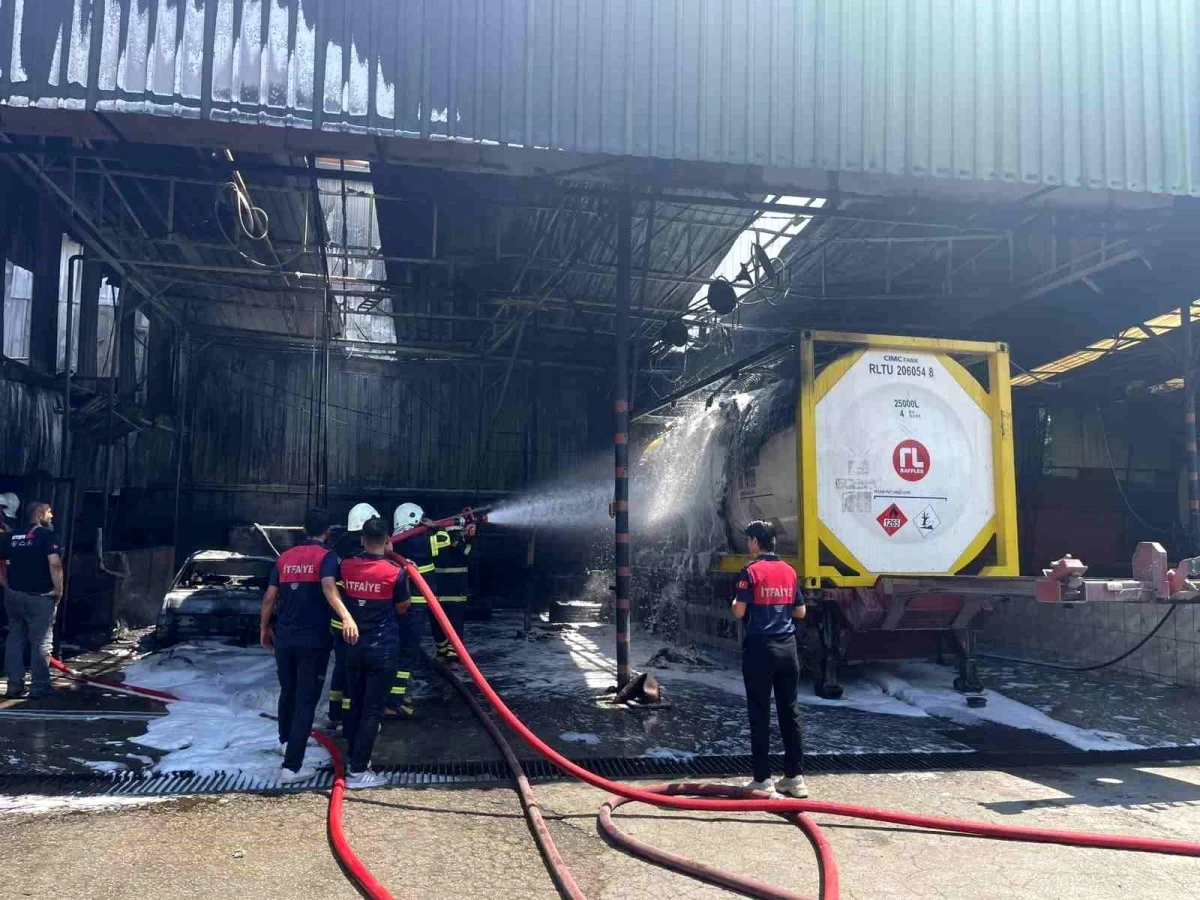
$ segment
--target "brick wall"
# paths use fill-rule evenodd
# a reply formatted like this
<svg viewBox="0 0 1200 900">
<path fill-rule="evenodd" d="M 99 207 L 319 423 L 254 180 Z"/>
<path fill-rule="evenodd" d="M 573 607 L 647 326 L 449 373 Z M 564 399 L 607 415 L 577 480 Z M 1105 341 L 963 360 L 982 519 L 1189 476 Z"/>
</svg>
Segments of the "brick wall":
<svg viewBox="0 0 1200 900">
<path fill-rule="evenodd" d="M 978 650 L 1073 665 L 1086 665 L 1105 662 L 1118 656 L 1136 644 L 1153 629 L 1170 607 L 1165 604 L 1094 603 L 1071 606 L 1040 604 L 1032 600 L 993 600 L 994 610 L 979 633 Z M 1160 631 L 1140 649 L 1112 668 L 1117 670 L 1191 687 L 1200 687 L 1200 611 L 1194 606 L 1180 605 Z"/>
</svg>

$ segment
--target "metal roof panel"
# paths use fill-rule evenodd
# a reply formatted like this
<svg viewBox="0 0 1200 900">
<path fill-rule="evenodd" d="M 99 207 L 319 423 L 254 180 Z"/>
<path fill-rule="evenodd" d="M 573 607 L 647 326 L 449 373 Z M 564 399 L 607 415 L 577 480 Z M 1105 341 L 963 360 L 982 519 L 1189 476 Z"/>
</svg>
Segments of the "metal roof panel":
<svg viewBox="0 0 1200 900">
<path fill-rule="evenodd" d="M 1200 7 L 1192 0 L 1104 3 L 995 0 L 743 0 L 737 4 L 670 0 L 449 0 L 432 4 L 391 0 L 61 0 L 56 3 L 0 0 L 0 105 L 110 110 L 304 128 L 756 166 L 1011 182 L 1200 196 Z"/>
</svg>

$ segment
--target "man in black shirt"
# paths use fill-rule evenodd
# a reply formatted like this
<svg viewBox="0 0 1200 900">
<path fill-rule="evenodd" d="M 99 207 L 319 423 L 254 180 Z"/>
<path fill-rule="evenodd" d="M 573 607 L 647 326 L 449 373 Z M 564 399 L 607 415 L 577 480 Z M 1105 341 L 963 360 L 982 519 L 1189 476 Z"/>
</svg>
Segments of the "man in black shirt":
<svg viewBox="0 0 1200 900">
<path fill-rule="evenodd" d="M 6 698 L 20 698 L 26 695 L 24 656 L 26 642 L 31 646 L 31 698 L 47 696 L 51 691 L 49 665 L 52 643 L 52 630 L 56 609 L 63 592 L 63 566 L 60 548 L 52 527 L 53 513 L 49 504 L 35 501 L 28 506 L 28 530 L 0 536 L 0 558 L 8 562 L 7 575 L 0 575 L 5 581 L 4 601 L 9 623 L 5 660 L 7 679 Z"/>
</svg>

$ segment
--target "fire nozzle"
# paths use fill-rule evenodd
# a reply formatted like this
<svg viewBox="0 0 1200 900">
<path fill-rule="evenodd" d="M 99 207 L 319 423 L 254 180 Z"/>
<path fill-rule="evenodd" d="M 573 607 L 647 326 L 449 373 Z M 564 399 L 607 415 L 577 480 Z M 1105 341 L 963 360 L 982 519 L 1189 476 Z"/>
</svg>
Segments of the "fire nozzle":
<svg viewBox="0 0 1200 900">
<path fill-rule="evenodd" d="M 406 539 L 428 533 L 431 529 L 448 528 L 461 528 L 475 526 L 486 523 L 490 507 L 478 509 L 466 507 L 457 515 L 434 521 L 429 525 L 419 525 L 393 536 L 389 541 L 394 545 Z"/>
</svg>

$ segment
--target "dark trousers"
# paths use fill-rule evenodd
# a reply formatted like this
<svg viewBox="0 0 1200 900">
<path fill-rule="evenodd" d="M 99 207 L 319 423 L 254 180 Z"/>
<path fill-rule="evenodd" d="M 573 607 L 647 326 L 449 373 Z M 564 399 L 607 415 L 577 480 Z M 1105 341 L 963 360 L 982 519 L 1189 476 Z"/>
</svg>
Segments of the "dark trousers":
<svg viewBox="0 0 1200 900">
<path fill-rule="evenodd" d="M 302 765 L 309 736 L 312 730 L 317 704 L 320 698 L 329 657 L 328 648 L 277 648 L 275 654 L 280 690 L 278 705 L 278 731 L 280 742 L 287 744 L 283 766 L 294 771 Z"/>
<path fill-rule="evenodd" d="M 412 603 L 407 611 L 399 616 L 398 621 L 400 649 L 393 681 L 389 695 L 388 703 L 393 709 L 397 708 L 406 697 L 414 683 L 416 673 L 426 668 L 425 659 L 421 652 L 421 637 L 424 631 L 425 622 L 429 615 L 426 604 Z"/>
<path fill-rule="evenodd" d="M 362 772 L 369 767 L 374 744 L 378 733 L 385 706 L 397 667 L 396 655 L 368 656 L 351 653 L 348 659 L 347 674 L 351 705 L 344 718 L 344 728 L 349 750 L 349 769 L 351 773 Z"/>
<path fill-rule="evenodd" d="M 329 705 L 328 715 L 332 722 L 342 721 L 345 711 L 349 708 L 351 700 L 347 688 L 347 659 L 348 645 L 341 639 L 340 632 L 335 636 L 333 650 L 334 664 L 330 682 Z"/>
<path fill-rule="evenodd" d="M 749 635 L 744 642 L 742 664 L 750 727 L 754 779 L 761 782 L 770 776 L 770 711 L 772 691 L 775 697 L 775 704 L 785 751 L 785 776 L 792 777 L 803 773 L 802 736 L 797 696 L 799 680 L 799 662 L 795 635 L 771 637 Z"/>
<path fill-rule="evenodd" d="M 461 639 L 465 641 L 465 624 L 467 608 L 466 598 L 460 601 L 442 601 L 443 608 L 454 630 Z M 435 617 L 430 611 L 428 614 L 430 621 L 432 635 L 438 650 L 443 652 L 450 647 L 448 638 Z"/>
</svg>

